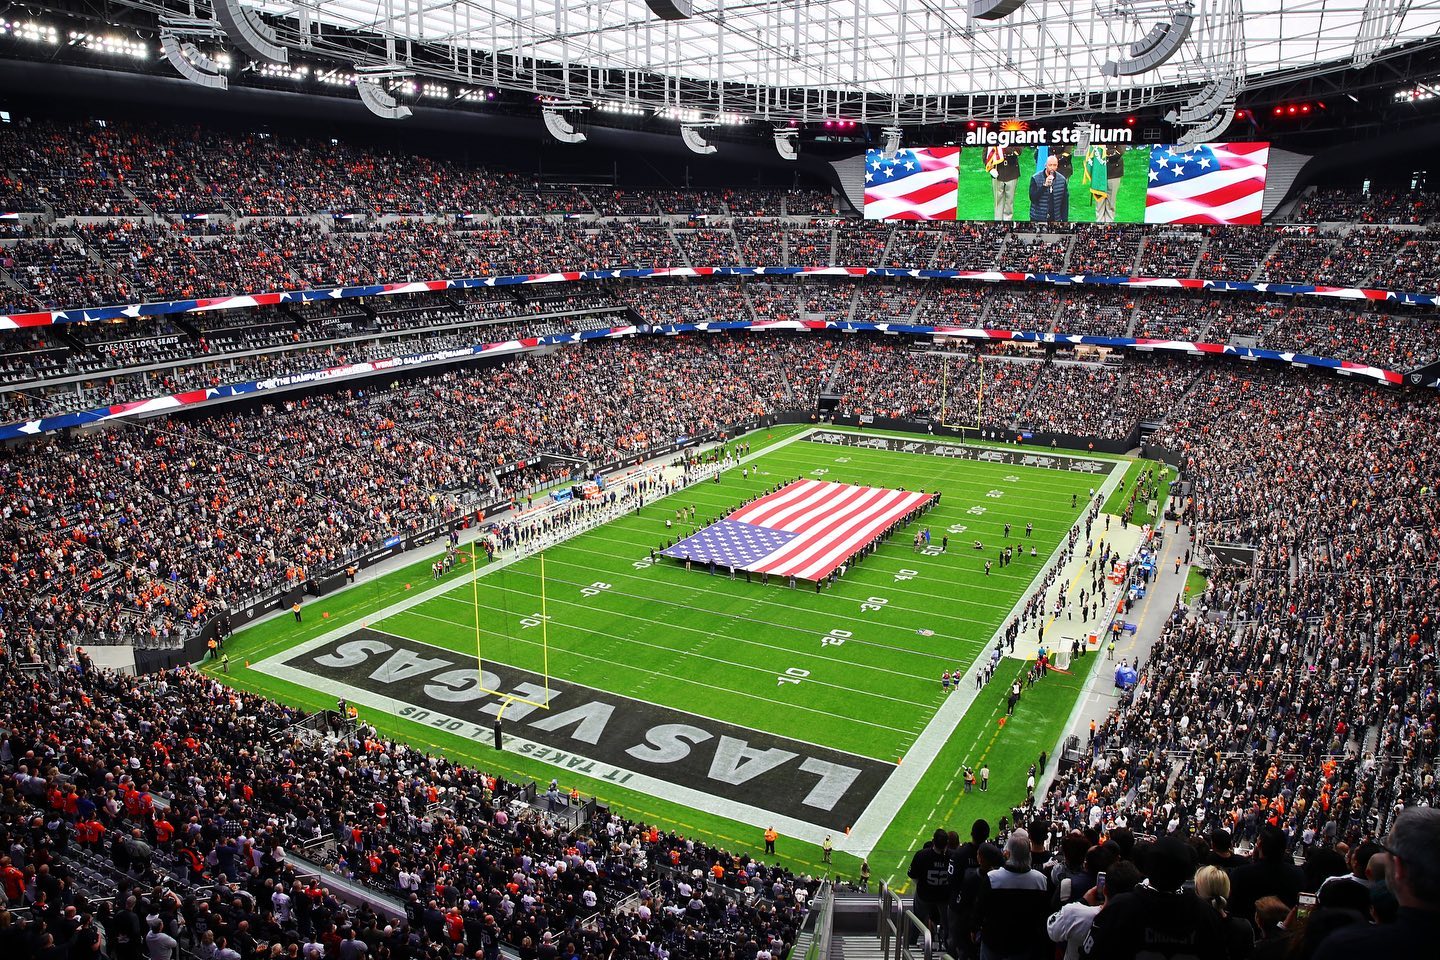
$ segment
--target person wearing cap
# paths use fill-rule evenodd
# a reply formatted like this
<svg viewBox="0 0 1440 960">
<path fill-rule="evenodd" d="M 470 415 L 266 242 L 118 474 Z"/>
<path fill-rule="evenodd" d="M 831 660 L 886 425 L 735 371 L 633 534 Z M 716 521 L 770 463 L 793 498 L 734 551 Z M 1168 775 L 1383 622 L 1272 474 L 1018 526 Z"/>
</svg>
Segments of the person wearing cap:
<svg viewBox="0 0 1440 960">
<path fill-rule="evenodd" d="M 1131 892 L 1113 897 L 1095 917 L 1078 956 L 1089 960 L 1144 957 L 1156 960 L 1225 960 L 1226 953 L 1220 915 L 1186 886 L 1196 870 L 1194 849 L 1176 838 L 1166 837 L 1152 844 L 1136 847 L 1135 858 L 1147 878 Z"/>
<path fill-rule="evenodd" d="M 159 916 L 152 916 L 148 921 L 149 930 L 145 937 L 145 946 L 148 960 L 173 960 L 178 954 L 178 942 L 163 929 L 163 923 Z"/>
<path fill-rule="evenodd" d="M 1396 820 L 1384 845 L 1387 858 L 1385 883 L 1399 905 L 1393 922 L 1373 925 L 1356 925 L 1336 930 L 1322 941 L 1313 956 L 1313 960 L 1341 960 L 1353 957 L 1417 957 L 1434 956 L 1440 940 L 1440 810 L 1426 807 L 1411 807 L 1402 811 Z"/>
</svg>

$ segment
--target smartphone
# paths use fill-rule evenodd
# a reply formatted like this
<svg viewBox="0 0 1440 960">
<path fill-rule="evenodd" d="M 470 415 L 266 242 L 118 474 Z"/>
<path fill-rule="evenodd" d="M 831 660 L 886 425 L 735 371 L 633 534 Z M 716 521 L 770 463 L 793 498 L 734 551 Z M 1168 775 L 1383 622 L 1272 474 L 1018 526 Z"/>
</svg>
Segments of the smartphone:
<svg viewBox="0 0 1440 960">
<path fill-rule="evenodd" d="M 1106 873 L 1103 871 L 1099 871 L 1096 876 L 1096 883 L 1095 885 L 1098 898 L 1105 896 L 1106 890 Z"/>
<path fill-rule="evenodd" d="M 1297 919 L 1302 920 L 1306 919 L 1314 909 L 1317 903 L 1317 896 L 1313 893 L 1300 893 L 1296 913 Z"/>
</svg>

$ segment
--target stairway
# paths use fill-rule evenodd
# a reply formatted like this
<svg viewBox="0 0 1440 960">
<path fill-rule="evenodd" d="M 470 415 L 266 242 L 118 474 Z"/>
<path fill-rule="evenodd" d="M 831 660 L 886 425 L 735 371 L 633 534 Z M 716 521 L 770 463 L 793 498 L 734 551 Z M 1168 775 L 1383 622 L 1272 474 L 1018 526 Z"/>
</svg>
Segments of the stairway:
<svg viewBox="0 0 1440 960">
<path fill-rule="evenodd" d="M 877 935 L 873 934 L 839 934 L 832 938 L 827 960 L 888 960 Z"/>
</svg>

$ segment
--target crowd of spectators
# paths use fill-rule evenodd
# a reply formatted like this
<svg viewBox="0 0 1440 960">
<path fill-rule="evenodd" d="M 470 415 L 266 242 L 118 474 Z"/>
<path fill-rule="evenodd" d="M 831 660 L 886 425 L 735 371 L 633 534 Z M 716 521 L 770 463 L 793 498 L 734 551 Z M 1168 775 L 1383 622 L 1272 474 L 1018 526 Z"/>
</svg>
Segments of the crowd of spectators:
<svg viewBox="0 0 1440 960">
<path fill-rule="evenodd" d="M 1440 235 L 1432 229 L 1394 238 L 1391 249 L 1383 256 L 1371 279 L 1372 286 L 1409 292 L 1424 292 L 1440 288 Z"/>
<path fill-rule="evenodd" d="M 1324 266 L 1342 240 L 1336 231 L 1318 227 L 1290 227 L 1283 228 L 1255 277 L 1259 281 L 1288 282 L 1314 282 L 1309 274 L 1310 265 Z M 1327 269 L 1335 270 L 1331 264 Z"/>
<path fill-rule="evenodd" d="M 1304 857 L 1302 884 L 1348 869 L 1336 856 L 1381 836 L 1401 807 L 1438 802 L 1432 764 L 1440 725 L 1435 679 L 1433 612 L 1411 586 L 1433 579 L 1435 496 L 1423 464 L 1434 462 L 1433 401 L 1290 371 L 1249 371 L 1185 361 L 1107 365 L 986 358 L 835 338 L 751 337 L 628 341 L 413 380 L 373 394 L 323 394 L 250 416 L 226 412 L 63 441 L 43 440 L 5 460 L 5 536 L 17 553 L 0 571 L 6 650 L 27 659 L 47 643 L 71 650 L 95 631 L 168 633 L 246 595 L 343 561 L 357 546 L 413 524 L 457 517 L 482 495 L 505 495 L 485 468 L 546 449 L 588 459 L 635 453 L 665 439 L 812 400 L 823 387 L 844 385 L 846 413 L 936 416 L 941 389 L 963 398 L 983 376 L 987 411 L 1031 428 L 1109 430 L 1169 410 L 1155 442 L 1180 450 L 1194 493 L 1182 506 L 1201 543 L 1215 538 L 1258 544 L 1256 567 L 1215 574 L 1203 600 L 1205 617 L 1175 618 L 1144 666 L 1142 683 L 1020 822 L 1041 824 L 1026 841 L 1034 856 L 1079 878 L 1093 855 L 1111 871 L 1129 859 L 1164 890 L 1203 856 L 1240 857 L 1254 845 L 1263 864 L 1285 863 L 1290 847 Z M 280 812 L 249 811 L 257 868 L 289 842 L 360 827 L 362 840 L 337 854 L 349 869 L 399 880 L 407 844 L 373 867 L 376 822 L 342 819 L 349 805 L 300 806 Z M 1235 871 L 1231 915 L 1243 922 L 1273 893 L 1288 910 L 1302 887 L 1269 891 L 1266 878 Z M 1137 834 L 1169 838 L 1171 851 L 1206 846 L 1167 874 L 1126 843 Z M 986 908 L 967 929 L 963 902 L 946 932 L 999 947 L 1005 935 Z M 55 674 L 17 687 L 31 697 L 47 682 L 92 683 L 89 706 L 107 710 L 109 675 Z M 1039 938 L 1045 913 L 1083 897 L 1075 882 L 1063 897 L 1053 870 L 1043 910 L 1007 934 Z M 546 913 L 533 929 L 489 909 L 503 939 L 570 929 Z M 170 840 L 196 844 L 202 881 L 213 838 L 201 827 Z M 716 902 L 718 937 L 732 937 L 744 910 Z M 1100 834 L 1120 849 L 1094 854 Z M 1009 868 L 1012 873 L 1025 858 L 1014 843 Z M 1280 936 L 1273 922 L 1250 937 Z M 180 674 L 175 685 L 208 681 Z"/>
<path fill-rule="evenodd" d="M 79 243 L 67 238 L 22 239 L 0 247 L 0 267 L 13 283 L 13 287 L 0 287 L 0 310 L 7 312 L 23 312 L 46 309 L 60 309 L 71 306 L 130 302 L 138 298 L 139 290 L 114 275 L 103 262 L 91 259 Z"/>
<path fill-rule="evenodd" d="M 817 189 L 760 189 L 692 190 L 596 187 L 541 183 L 532 177 L 487 169 L 402 148 L 360 145 L 319 137 L 300 137 L 264 132 L 232 132 L 159 122 L 31 120 L 21 117 L 0 132 L 4 169 L 0 192 L 6 210 L 49 211 L 58 216 L 136 216 L 148 210 L 160 214 L 217 214 L 239 216 L 301 216 L 315 214 L 493 214 L 501 216 L 561 214 L 650 215 L 834 216 L 837 208 L 829 191 Z"/>
<path fill-rule="evenodd" d="M 1277 237 L 1273 231 L 1237 226 L 1212 226 L 1207 229 L 1207 236 L 1195 268 L 1195 276 L 1206 279 L 1252 280 L 1261 267 Z"/>
<path fill-rule="evenodd" d="M 1205 237 L 1201 231 L 1179 227 L 1152 227 L 1146 234 L 1140 256 L 1138 275 L 1148 277 L 1190 277 L 1195 268 Z"/>
<path fill-rule="evenodd" d="M 929 268 L 949 231 L 914 227 L 901 222 L 894 227 L 884 265 L 907 268 Z"/>
<path fill-rule="evenodd" d="M 1301 223 L 1342 223 L 1406 225 L 1418 225 L 1432 222 L 1440 211 L 1440 194 L 1424 191 L 1321 189 L 1301 198 L 1288 216 L 1289 220 Z"/>
<path fill-rule="evenodd" d="M 526 337 L 615 324 L 581 317 L 588 311 L 607 310 L 612 317 L 627 306 L 641 319 L 654 323 L 813 319 L 927 323 L 999 329 L 1242 344 L 1367 363 L 1394 369 L 1414 369 L 1440 356 L 1440 335 L 1427 316 L 1403 305 L 1242 297 L 1207 292 L 1013 284 L 975 286 L 898 280 L 772 277 L 759 280 L 717 279 L 700 284 L 642 281 L 472 289 L 361 300 L 299 300 L 277 307 L 75 325 L 44 334 L 21 330 L 0 334 L 4 357 L 0 384 L 32 384 L 26 391 L 0 391 L 0 418 L 13 420 L 312 370 L 341 363 L 401 354 L 397 338 L 413 329 L 425 338 L 429 328 L 562 313 L 569 323 L 530 327 Z M 254 234 L 153 233 L 142 223 L 132 238 L 136 248 L 134 280 L 160 292 L 196 293 L 193 277 L 219 275 L 259 253 L 229 246 Z M 352 244 L 344 261 L 357 266 L 393 251 L 401 273 L 422 271 L 430 255 L 468 237 L 431 225 L 440 241 L 413 251 L 388 233 L 315 234 L 321 244 Z M 327 275 L 341 281 L 372 279 L 359 274 Z M 177 253 L 168 259 L 153 256 L 162 245 Z M 291 260 L 300 271 L 323 268 Z M 475 343 L 491 339 L 476 329 Z"/>
<path fill-rule="evenodd" d="M 79 657 L 78 670 L 35 674 L 0 665 L 0 700 L 11 718 L 1 744 L 7 792 L 0 832 L 5 842 L 3 931 L 7 958 L 41 960 L 60 950 L 121 958 L 175 956 L 178 947 L 199 958 L 319 957 L 328 952 L 434 960 L 463 956 L 496 960 L 503 944 L 525 959 L 784 956 L 818 884 L 784 869 L 600 811 L 578 831 L 566 830 L 527 803 L 517 784 L 380 737 L 369 725 L 346 722 L 337 711 L 319 718 L 228 687 L 186 668 L 142 679 L 100 670 Z M 292 857 L 303 847 L 326 852 L 334 869 L 393 898 L 390 912 L 343 902 L 320 875 L 298 869 Z"/>
<path fill-rule="evenodd" d="M 1070 250 L 1067 269 L 1073 273 L 1129 277 L 1137 274 L 1136 265 L 1141 245 L 1146 237 L 1145 227 L 1137 224 L 1078 224 L 1075 228 L 1073 245 Z"/>
<path fill-rule="evenodd" d="M 1174 502 L 1179 519 L 1192 528 L 1191 549 L 1213 542 L 1253 545 L 1254 563 L 1214 567 L 1202 595 L 1174 610 L 1140 667 L 1140 681 L 1037 794 L 1017 802 L 991 845 L 992 824 L 977 821 L 967 844 L 942 829 L 915 855 L 916 909 L 959 955 L 1039 957 L 1063 946 L 1067 957 L 1152 955 L 1323 960 L 1366 955 L 1421 955 L 1431 950 L 1440 910 L 1440 790 L 1434 771 L 1440 732 L 1433 563 L 1440 510 L 1426 465 L 1440 452 L 1425 424 L 1434 414 L 1434 398 L 1268 370 L 1196 365 L 1180 392 L 1163 400 L 1170 413 L 1150 441 L 1177 452 L 1192 493 Z M 1028 829 L 1006 837 L 1010 822 Z"/>
</svg>

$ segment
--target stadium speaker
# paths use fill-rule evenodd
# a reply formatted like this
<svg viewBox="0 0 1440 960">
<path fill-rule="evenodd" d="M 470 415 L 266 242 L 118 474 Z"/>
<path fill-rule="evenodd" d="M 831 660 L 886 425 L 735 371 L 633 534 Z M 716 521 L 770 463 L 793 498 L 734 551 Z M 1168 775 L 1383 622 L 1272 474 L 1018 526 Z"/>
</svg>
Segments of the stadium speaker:
<svg viewBox="0 0 1440 960">
<path fill-rule="evenodd" d="M 192 43 L 181 43 L 174 35 L 161 35 L 161 45 L 163 54 L 175 69 L 185 78 L 196 84 L 214 89 L 226 90 L 228 86 L 228 79 L 219 73 L 219 65 L 207 57 Z"/>
<path fill-rule="evenodd" d="M 774 132 L 774 142 L 778 153 L 783 160 L 794 161 L 798 159 L 798 131 L 786 128 L 776 128 Z"/>
<path fill-rule="evenodd" d="M 542 109 L 542 117 L 547 130 L 556 140 L 563 143 L 576 144 L 586 142 L 586 135 L 576 130 L 570 122 L 559 109 L 547 106 Z"/>
<path fill-rule="evenodd" d="M 1238 82 L 1235 77 L 1227 76 L 1210 82 L 1179 108 L 1168 112 L 1165 118 L 1167 122 L 1174 124 L 1189 124 L 1209 118 L 1222 108 L 1226 101 L 1233 98 L 1237 91 Z"/>
<path fill-rule="evenodd" d="M 975 18 L 985 20 L 1001 20 L 1020 8 L 1025 0 L 971 0 L 970 9 L 970 15 Z"/>
<path fill-rule="evenodd" d="M 682 125 L 681 130 L 682 141 L 694 153 L 704 155 L 717 153 L 717 147 L 705 140 L 701 134 L 702 126 Z"/>
<path fill-rule="evenodd" d="M 883 142 L 882 155 L 887 159 L 893 159 L 900 150 L 903 130 L 900 126 L 890 126 L 883 129 Z"/>
<path fill-rule="evenodd" d="M 215 14 L 231 41 L 254 58 L 282 63 L 288 63 L 288 51 L 280 42 L 275 32 L 252 10 L 241 5 L 240 0 L 215 0 L 214 5 Z"/>
<path fill-rule="evenodd" d="M 1235 114 L 1235 103 L 1232 99 L 1226 104 L 1221 112 L 1217 114 L 1208 122 L 1189 130 L 1177 139 L 1178 144 L 1187 145 L 1210 142 L 1223 133 L 1232 124 Z"/>
<path fill-rule="evenodd" d="M 690 0 L 646 0 L 647 7 L 660 19 L 670 21 L 687 19 L 693 16 L 693 7 Z"/>
<path fill-rule="evenodd" d="M 1107 61 L 1102 67 L 1102 74 L 1107 77 L 1128 76 L 1143 73 L 1158 68 L 1173 57 L 1190 34 L 1195 18 L 1192 5 L 1187 3 L 1183 9 L 1175 13 L 1171 21 L 1155 25 L 1144 37 L 1132 44 L 1127 58 L 1119 61 Z"/>
<path fill-rule="evenodd" d="M 412 115 L 410 108 L 401 104 L 376 81 L 359 76 L 356 81 L 356 88 L 360 98 L 367 108 L 376 115 L 385 119 L 405 119 Z"/>
</svg>

